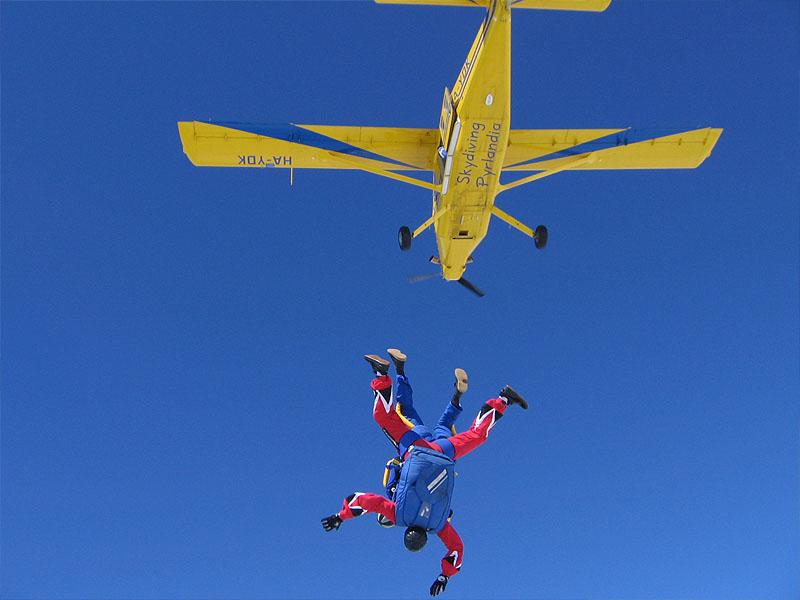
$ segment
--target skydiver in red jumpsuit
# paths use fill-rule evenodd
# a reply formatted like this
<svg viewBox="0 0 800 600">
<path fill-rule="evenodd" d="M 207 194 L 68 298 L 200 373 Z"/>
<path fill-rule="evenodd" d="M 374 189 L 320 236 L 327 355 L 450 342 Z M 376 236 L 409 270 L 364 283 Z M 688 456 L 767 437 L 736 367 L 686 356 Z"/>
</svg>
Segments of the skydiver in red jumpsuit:
<svg viewBox="0 0 800 600">
<path fill-rule="evenodd" d="M 481 408 L 469 430 L 451 436 L 430 441 L 421 435 L 395 411 L 392 392 L 392 380 L 388 375 L 389 361 L 375 355 L 366 355 L 365 359 L 372 366 L 375 376 L 370 385 L 374 393 L 373 416 L 376 422 L 397 447 L 404 460 L 414 446 L 428 448 L 457 460 L 474 450 L 485 442 L 491 430 L 504 413 L 508 405 L 518 404 L 525 410 L 529 405 L 518 393 L 508 386 L 503 388 L 497 398 L 489 399 Z M 342 522 L 369 512 L 378 513 L 390 522 L 396 522 L 396 503 L 379 494 L 356 492 L 345 498 L 342 509 L 337 513 L 321 520 L 325 531 L 337 530 Z M 430 594 L 434 596 L 444 591 L 450 577 L 459 572 L 463 558 L 463 543 L 449 520 L 436 532 L 448 550 L 441 562 L 441 573 L 430 587 Z M 412 551 L 419 551 L 427 541 L 426 530 L 411 526 L 406 529 L 404 540 L 405 547 Z"/>
</svg>

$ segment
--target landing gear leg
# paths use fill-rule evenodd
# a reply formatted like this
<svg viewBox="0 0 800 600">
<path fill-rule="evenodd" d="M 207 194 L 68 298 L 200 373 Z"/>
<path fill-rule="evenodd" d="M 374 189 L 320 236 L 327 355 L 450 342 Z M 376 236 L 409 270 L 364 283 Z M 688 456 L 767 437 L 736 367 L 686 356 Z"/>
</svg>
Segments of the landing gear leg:
<svg viewBox="0 0 800 600">
<path fill-rule="evenodd" d="M 410 249 L 412 240 L 418 236 L 434 223 L 450 209 L 448 208 L 442 208 L 434 213 L 413 232 L 406 226 L 401 227 L 398 233 L 398 239 L 401 250 L 405 251 Z"/>
<path fill-rule="evenodd" d="M 548 229 L 543 225 L 538 225 L 535 231 L 526 225 L 497 207 L 493 205 L 492 210 L 492 214 L 526 235 L 534 239 L 535 245 L 537 249 L 542 249 L 546 246 L 548 238 Z"/>
</svg>

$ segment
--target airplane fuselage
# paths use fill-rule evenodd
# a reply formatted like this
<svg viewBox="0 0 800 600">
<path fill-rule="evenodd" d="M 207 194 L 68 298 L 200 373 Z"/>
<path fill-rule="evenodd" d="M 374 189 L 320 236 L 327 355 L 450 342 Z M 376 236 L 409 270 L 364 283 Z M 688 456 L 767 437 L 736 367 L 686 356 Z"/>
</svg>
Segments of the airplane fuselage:
<svg viewBox="0 0 800 600">
<path fill-rule="evenodd" d="M 460 72 L 449 101 L 445 100 L 440 128 L 443 132 L 442 146 L 436 160 L 435 181 L 442 184 L 442 193 L 434 192 L 433 214 L 441 213 L 434 223 L 443 277 L 448 280 L 459 280 L 473 252 L 487 233 L 508 142 L 510 127 L 510 51 L 511 13 L 504 0 L 495 0 L 489 10 Z"/>
</svg>

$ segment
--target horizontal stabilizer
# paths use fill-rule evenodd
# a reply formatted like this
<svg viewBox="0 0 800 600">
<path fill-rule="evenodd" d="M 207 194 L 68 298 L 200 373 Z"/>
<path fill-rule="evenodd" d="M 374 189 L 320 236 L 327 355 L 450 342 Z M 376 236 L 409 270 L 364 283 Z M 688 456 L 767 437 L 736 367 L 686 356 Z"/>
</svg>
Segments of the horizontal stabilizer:
<svg viewBox="0 0 800 600">
<path fill-rule="evenodd" d="M 283 124 L 279 125 L 249 123 L 188 121 L 177 123 L 185 154 L 195 166 L 352 169 L 367 168 L 391 171 L 432 170 L 439 130 L 431 129 Z"/>
<path fill-rule="evenodd" d="M 609 6 L 611 0 L 497 0 L 501 2 L 508 2 L 512 8 L 559 10 L 582 11 L 602 12 Z M 430 5 L 435 6 L 464 6 L 488 8 L 492 0 L 374 0 L 378 3 L 386 4 Z"/>
<path fill-rule="evenodd" d="M 576 164 L 574 170 L 623 169 L 680 169 L 697 167 L 710 155 L 723 130 L 719 128 L 704 128 L 686 131 L 674 130 L 616 129 L 514 130 L 510 132 L 508 149 L 505 158 L 504 171 L 540 171 L 556 169 L 575 162 L 577 158 L 588 157 L 586 161 Z"/>
</svg>

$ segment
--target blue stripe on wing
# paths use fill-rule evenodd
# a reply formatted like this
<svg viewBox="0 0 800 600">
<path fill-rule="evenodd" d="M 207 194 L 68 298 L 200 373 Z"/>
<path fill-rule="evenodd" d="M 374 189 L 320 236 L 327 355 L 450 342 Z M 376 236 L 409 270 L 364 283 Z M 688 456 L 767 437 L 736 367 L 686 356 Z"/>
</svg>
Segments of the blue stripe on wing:
<svg viewBox="0 0 800 600">
<path fill-rule="evenodd" d="M 572 157 L 644 141 L 689 131 L 688 129 L 629 129 L 625 130 L 589 141 L 561 150 L 511 165 L 504 168 L 512 168 L 560 158 Z"/>
<path fill-rule="evenodd" d="M 362 149 L 337 139 L 314 132 L 292 124 L 268 124 L 233 122 L 224 122 L 208 121 L 212 124 L 262 136 L 321 149 L 352 156 L 384 162 L 388 162 L 414 170 L 420 169 L 419 167 L 398 161 L 392 158 Z"/>
</svg>

